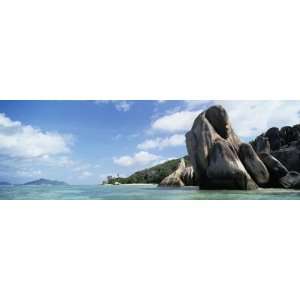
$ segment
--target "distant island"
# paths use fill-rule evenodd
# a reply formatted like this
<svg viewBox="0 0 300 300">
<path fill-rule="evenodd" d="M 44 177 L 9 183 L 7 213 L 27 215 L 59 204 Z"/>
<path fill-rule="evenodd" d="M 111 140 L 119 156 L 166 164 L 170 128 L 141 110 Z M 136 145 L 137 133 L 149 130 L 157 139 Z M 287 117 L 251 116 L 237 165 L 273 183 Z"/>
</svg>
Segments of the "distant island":
<svg viewBox="0 0 300 300">
<path fill-rule="evenodd" d="M 62 185 L 66 185 L 68 184 L 62 181 L 50 180 L 42 178 L 34 181 L 31 181 L 23 184 L 26 185 L 56 185 L 54 186 Z"/>
<path fill-rule="evenodd" d="M 4 181 L 0 181 L 0 186 L 3 185 L 11 185 L 11 183 Z"/>
</svg>

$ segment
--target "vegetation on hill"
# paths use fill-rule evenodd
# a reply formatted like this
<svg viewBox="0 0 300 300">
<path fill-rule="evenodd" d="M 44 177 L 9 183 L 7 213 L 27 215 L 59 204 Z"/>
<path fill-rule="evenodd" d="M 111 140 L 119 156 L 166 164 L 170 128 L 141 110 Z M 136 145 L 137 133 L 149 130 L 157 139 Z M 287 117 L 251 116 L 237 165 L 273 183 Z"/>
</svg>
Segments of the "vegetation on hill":
<svg viewBox="0 0 300 300">
<path fill-rule="evenodd" d="M 119 177 L 111 179 L 106 183 L 113 184 L 117 182 L 118 182 L 122 184 L 145 183 L 150 183 L 159 184 L 165 177 L 169 175 L 177 169 L 181 158 L 176 159 L 170 160 L 150 168 L 135 172 L 135 173 L 126 178 Z M 190 165 L 190 162 L 188 156 L 184 156 L 186 157 L 183 157 L 187 165 Z"/>
</svg>

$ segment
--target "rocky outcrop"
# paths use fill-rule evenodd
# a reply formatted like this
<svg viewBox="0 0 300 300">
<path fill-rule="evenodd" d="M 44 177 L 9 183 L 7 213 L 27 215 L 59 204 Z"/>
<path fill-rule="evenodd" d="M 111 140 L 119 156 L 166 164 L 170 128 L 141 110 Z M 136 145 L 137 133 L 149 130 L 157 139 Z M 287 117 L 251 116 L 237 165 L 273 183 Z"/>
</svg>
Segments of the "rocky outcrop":
<svg viewBox="0 0 300 300">
<path fill-rule="evenodd" d="M 239 156 L 248 173 L 259 186 L 263 187 L 267 185 L 270 179 L 270 175 L 268 169 L 256 153 L 250 144 L 249 144 L 244 143 L 240 145 L 239 150 Z"/>
<path fill-rule="evenodd" d="M 260 153 L 260 157 L 263 162 L 267 168 L 270 174 L 270 179 L 268 183 L 268 186 L 275 187 L 280 187 L 280 182 L 279 180 L 288 173 L 288 171 L 280 161 L 270 154 L 266 153 Z"/>
<path fill-rule="evenodd" d="M 269 153 L 269 155 L 271 151 L 270 142 L 269 144 L 269 139 L 261 135 L 256 138 L 255 141 L 254 141 L 250 143 L 253 147 L 257 154 L 258 153 Z"/>
<path fill-rule="evenodd" d="M 256 152 L 268 169 L 270 173 L 270 179 L 269 186 L 275 187 L 294 188 L 300 188 L 300 184 L 296 181 L 300 178 L 300 155 L 300 123 L 299 125 L 289 126 L 285 126 L 280 129 L 276 127 L 272 127 L 255 139 L 252 144 Z"/>
<path fill-rule="evenodd" d="M 191 129 L 186 135 L 186 144 L 189 156 L 198 180 L 198 184 L 201 188 L 232 189 L 242 189 L 247 190 L 257 188 L 257 184 L 263 185 L 269 180 L 269 174 L 267 169 L 256 154 L 251 145 L 243 144 L 235 133 L 229 120 L 229 116 L 222 106 L 213 106 L 199 115 L 195 120 Z"/>
<path fill-rule="evenodd" d="M 208 166 L 206 170 L 206 187 L 209 188 L 242 189 L 246 190 L 251 189 L 255 189 L 256 185 L 247 172 L 245 168 L 241 162 L 236 151 L 231 144 L 223 140 L 217 140 L 211 150 L 208 160 Z"/>
<path fill-rule="evenodd" d="M 299 173 L 294 171 L 289 171 L 284 177 L 280 178 L 279 183 L 280 181 L 281 186 L 285 187 L 283 188 L 288 188 L 299 189 L 300 187 L 300 175 Z"/>
<path fill-rule="evenodd" d="M 186 186 L 195 186 L 197 185 L 197 181 L 196 176 L 194 170 L 192 166 L 189 166 L 185 168 L 181 174 L 181 178 L 185 185 Z"/>
<path fill-rule="evenodd" d="M 281 146 L 281 148 L 275 151 L 271 152 L 274 157 L 275 157 L 289 170 L 300 172 L 300 140 L 298 141 L 293 141 L 286 145 Z"/>
<path fill-rule="evenodd" d="M 265 137 L 268 138 L 270 145 L 271 150 L 276 150 L 280 148 L 281 142 L 281 137 L 279 129 L 275 127 L 271 127 L 265 134 Z"/>
<path fill-rule="evenodd" d="M 177 170 L 172 173 L 161 181 L 160 186 L 177 186 L 179 187 L 184 186 L 184 183 L 181 178 L 181 174 L 182 174 L 185 168 L 185 163 L 183 159 L 181 159 L 181 160 L 177 169 Z"/>
<path fill-rule="evenodd" d="M 188 167 L 182 159 L 176 170 L 162 180 L 160 186 L 174 186 L 195 185 L 205 189 L 235 189 L 250 190 L 259 187 L 269 187 L 300 188 L 300 125 L 290 126 L 286 126 L 280 129 L 275 127 L 271 128 L 259 136 L 253 141 L 249 143 L 243 143 L 235 133 L 230 122 L 228 114 L 222 106 L 213 106 L 200 114 L 196 118 L 190 131 L 186 133 L 186 142 L 189 158 L 187 162 L 193 165 Z"/>
<path fill-rule="evenodd" d="M 161 181 L 160 186 L 174 186 L 178 187 L 187 186 L 192 186 L 196 184 L 195 174 L 192 166 L 186 166 L 184 159 L 181 159 L 177 169 L 172 173 Z"/>
</svg>

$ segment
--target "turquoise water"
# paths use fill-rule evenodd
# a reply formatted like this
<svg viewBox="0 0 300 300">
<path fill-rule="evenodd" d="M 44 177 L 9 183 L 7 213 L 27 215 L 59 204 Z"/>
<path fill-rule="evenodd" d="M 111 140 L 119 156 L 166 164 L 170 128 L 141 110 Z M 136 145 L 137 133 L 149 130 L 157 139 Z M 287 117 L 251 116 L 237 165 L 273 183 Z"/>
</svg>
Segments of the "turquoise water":
<svg viewBox="0 0 300 300">
<path fill-rule="evenodd" d="M 224 200 L 228 199 L 253 200 L 289 199 L 300 200 L 300 191 L 280 189 L 262 189 L 254 191 L 214 191 L 200 190 L 196 187 L 174 188 L 164 188 L 153 185 L 126 185 L 112 186 L 108 185 L 104 186 L 89 185 L 47 186 L 25 186 L 19 185 L 17 186 L 0 186 L 0 199 L 13 200 L 24 200 L 28 199 L 35 200 L 82 200 L 86 199 L 129 200 L 174 200 L 178 199 L 187 200 Z"/>
</svg>

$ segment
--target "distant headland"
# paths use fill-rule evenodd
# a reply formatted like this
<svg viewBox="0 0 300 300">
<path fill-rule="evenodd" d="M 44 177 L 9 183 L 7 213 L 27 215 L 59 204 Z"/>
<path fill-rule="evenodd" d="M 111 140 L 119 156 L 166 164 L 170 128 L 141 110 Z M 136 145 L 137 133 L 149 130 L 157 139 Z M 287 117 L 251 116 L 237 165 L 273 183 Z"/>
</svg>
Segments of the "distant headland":
<svg viewBox="0 0 300 300">
<path fill-rule="evenodd" d="M 8 186 L 6 185 L 11 185 L 11 183 L 6 181 L 0 181 L 0 186 L 3 185 Z"/>
<path fill-rule="evenodd" d="M 51 185 L 55 186 L 62 185 L 68 185 L 68 184 L 62 181 L 51 180 L 42 178 L 40 178 L 40 179 L 24 183 L 24 185 Z"/>
</svg>

